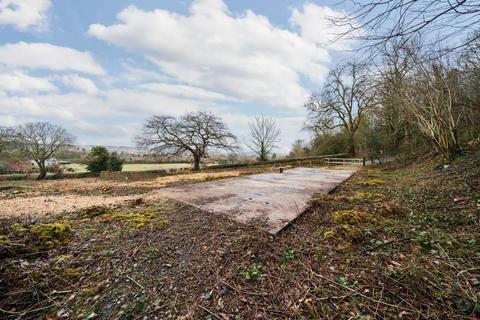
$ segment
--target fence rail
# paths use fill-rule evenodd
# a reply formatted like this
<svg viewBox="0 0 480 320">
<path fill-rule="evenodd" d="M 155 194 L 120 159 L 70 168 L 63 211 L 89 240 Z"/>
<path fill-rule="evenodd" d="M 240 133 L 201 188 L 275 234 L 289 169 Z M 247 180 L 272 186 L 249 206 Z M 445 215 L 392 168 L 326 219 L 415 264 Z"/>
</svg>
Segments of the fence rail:
<svg viewBox="0 0 480 320">
<path fill-rule="evenodd" d="M 329 157 L 325 159 L 327 165 L 332 164 L 351 165 L 361 165 L 365 166 L 366 162 L 365 158 L 331 158 Z"/>
</svg>

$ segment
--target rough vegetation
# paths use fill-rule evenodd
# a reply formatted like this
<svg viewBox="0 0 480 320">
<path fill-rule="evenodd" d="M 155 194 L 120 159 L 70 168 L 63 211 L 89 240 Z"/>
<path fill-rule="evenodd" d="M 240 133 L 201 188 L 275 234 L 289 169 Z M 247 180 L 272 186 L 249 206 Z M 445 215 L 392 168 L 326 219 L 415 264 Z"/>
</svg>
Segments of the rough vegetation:
<svg viewBox="0 0 480 320">
<path fill-rule="evenodd" d="M 16 218 L 3 219 L 0 229 L 0 310 L 2 318 L 49 318 L 199 319 L 477 319 L 480 315 L 480 152 L 474 152 L 446 166 L 430 160 L 406 164 L 392 163 L 387 166 L 362 170 L 329 195 L 318 195 L 312 200 L 310 208 L 294 223 L 275 237 L 256 229 L 179 203 L 168 201 L 151 206 L 138 199 L 123 207 L 95 208 L 34 221 L 20 221 Z"/>
</svg>

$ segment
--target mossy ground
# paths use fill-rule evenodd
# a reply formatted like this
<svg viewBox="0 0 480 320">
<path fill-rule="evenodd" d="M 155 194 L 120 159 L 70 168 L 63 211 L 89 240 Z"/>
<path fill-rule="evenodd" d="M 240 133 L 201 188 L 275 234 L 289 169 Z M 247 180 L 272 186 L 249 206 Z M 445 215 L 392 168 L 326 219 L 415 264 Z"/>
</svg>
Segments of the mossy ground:
<svg viewBox="0 0 480 320">
<path fill-rule="evenodd" d="M 0 287 L 0 317 L 9 319 L 24 318 L 57 318 L 143 319 L 477 319 L 480 307 L 480 153 L 475 153 L 458 160 L 447 168 L 439 167 L 436 161 L 426 161 L 404 166 L 391 164 L 387 167 L 369 168 L 361 171 L 329 195 L 316 195 L 309 209 L 290 226 L 274 237 L 250 226 L 230 221 L 225 216 L 210 214 L 179 203 L 167 201 L 150 207 L 138 200 L 120 208 L 98 208 L 35 222 L 4 220 L 0 228 Z M 69 225 L 68 235 L 53 245 L 45 245 L 34 231 L 36 226 Z M 47 235 L 57 235 L 55 226 Z"/>
</svg>

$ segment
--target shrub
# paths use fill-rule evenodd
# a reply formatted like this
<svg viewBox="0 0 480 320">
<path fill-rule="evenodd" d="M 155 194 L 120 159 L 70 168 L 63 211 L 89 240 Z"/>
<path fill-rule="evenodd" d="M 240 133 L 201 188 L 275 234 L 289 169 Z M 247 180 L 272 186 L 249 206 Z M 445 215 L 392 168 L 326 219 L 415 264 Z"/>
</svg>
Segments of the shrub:
<svg viewBox="0 0 480 320">
<path fill-rule="evenodd" d="M 107 162 L 107 170 L 112 172 L 115 171 L 122 171 L 124 161 L 118 157 L 119 156 L 115 153 L 112 153 L 109 157 L 108 161 Z"/>
<path fill-rule="evenodd" d="M 87 166 L 87 171 L 98 173 L 102 171 L 121 171 L 123 166 L 123 160 L 119 158 L 115 152 L 110 154 L 106 148 L 101 146 L 97 146 L 92 148 L 88 155 L 86 157 L 84 162 Z"/>
<path fill-rule="evenodd" d="M 108 166 L 108 162 L 110 157 L 108 150 L 104 147 L 98 146 L 94 147 L 93 147 L 85 159 L 85 163 L 87 166 L 87 170 L 91 172 L 99 172 L 107 170 Z"/>
</svg>

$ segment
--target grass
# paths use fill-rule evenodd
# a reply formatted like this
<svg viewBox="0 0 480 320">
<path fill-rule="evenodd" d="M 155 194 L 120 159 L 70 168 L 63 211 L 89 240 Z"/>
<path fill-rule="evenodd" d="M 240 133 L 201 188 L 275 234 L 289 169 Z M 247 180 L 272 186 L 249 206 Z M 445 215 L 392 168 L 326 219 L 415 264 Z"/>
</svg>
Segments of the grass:
<svg viewBox="0 0 480 320">
<path fill-rule="evenodd" d="M 201 211 L 183 204 L 169 201 L 151 204 L 138 201 L 116 208 L 104 208 L 32 220 L 0 219 L 0 306 L 2 319 L 53 317 L 67 312 L 69 318 L 85 318 L 93 314 L 99 318 L 230 319 L 479 319 L 480 310 L 480 151 L 459 159 L 446 168 L 438 169 L 438 162 L 433 160 L 407 165 L 397 164 L 361 170 L 332 193 L 316 195 L 306 212 L 276 236 L 230 220 L 225 216 Z M 46 246 L 34 225 L 46 226 L 56 236 L 59 224 L 70 225 L 67 236 L 53 246 Z"/>
<path fill-rule="evenodd" d="M 190 168 L 192 164 L 186 163 L 148 163 L 144 164 L 123 164 L 123 171 L 128 171 L 132 172 L 137 171 L 162 170 L 174 169 L 185 168 Z M 74 170 L 74 172 L 87 172 L 86 167 L 87 166 L 83 164 L 73 163 L 65 166 L 66 168 L 70 168 Z"/>
</svg>

